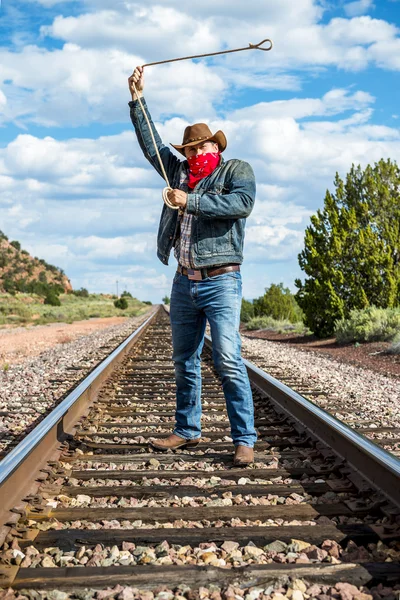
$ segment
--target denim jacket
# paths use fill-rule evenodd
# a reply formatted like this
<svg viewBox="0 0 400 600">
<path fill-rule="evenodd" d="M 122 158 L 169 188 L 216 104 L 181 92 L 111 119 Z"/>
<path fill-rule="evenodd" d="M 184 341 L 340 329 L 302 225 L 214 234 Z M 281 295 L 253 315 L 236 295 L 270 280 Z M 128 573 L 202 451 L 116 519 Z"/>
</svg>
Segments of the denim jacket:
<svg viewBox="0 0 400 600">
<path fill-rule="evenodd" d="M 192 263 L 199 268 L 230 263 L 242 263 L 245 225 L 245 220 L 251 212 L 254 204 L 256 187 L 254 174 L 250 165 L 243 161 L 234 159 L 226 161 L 221 157 L 220 164 L 210 175 L 199 181 L 193 190 L 188 193 L 186 211 L 195 216 L 192 220 L 191 243 Z M 157 240 L 157 256 L 164 264 L 168 264 L 169 255 L 179 233 L 178 211 L 171 209 L 164 204 L 161 215 Z M 129 102 L 131 117 L 141 149 L 146 157 L 158 173 L 163 176 L 147 124 L 137 100 Z M 188 162 L 180 159 L 163 143 L 153 124 L 144 99 L 142 97 L 142 102 L 152 125 L 155 138 L 170 185 L 174 189 L 179 189 L 182 170 L 188 170 Z"/>
</svg>

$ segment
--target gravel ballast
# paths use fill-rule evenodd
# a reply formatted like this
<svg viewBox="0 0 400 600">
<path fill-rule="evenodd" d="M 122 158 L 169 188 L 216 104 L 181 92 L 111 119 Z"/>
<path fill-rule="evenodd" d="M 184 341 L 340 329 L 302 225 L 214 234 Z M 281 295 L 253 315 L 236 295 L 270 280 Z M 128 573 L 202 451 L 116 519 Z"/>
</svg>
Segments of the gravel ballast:
<svg viewBox="0 0 400 600">
<path fill-rule="evenodd" d="M 353 427 L 357 428 L 357 420 L 369 420 L 378 426 L 400 426 L 400 381 L 377 373 L 371 370 L 356 367 L 294 348 L 265 340 L 244 338 L 242 353 L 245 358 L 250 355 L 253 362 L 262 368 L 266 365 L 273 365 L 288 376 L 292 377 L 311 389 L 316 389 L 324 391 L 328 396 L 313 397 L 312 401 Z M 350 411 L 355 415 L 351 423 L 348 415 L 341 411 Z"/>
</svg>

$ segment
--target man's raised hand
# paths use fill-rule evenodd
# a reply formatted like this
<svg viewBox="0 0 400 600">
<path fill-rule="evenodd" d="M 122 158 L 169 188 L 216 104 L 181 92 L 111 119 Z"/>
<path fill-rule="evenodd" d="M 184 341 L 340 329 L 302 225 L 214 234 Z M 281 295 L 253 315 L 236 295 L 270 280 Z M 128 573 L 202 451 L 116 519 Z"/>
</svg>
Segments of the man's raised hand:
<svg viewBox="0 0 400 600">
<path fill-rule="evenodd" d="M 137 66 L 134 71 L 132 75 L 128 79 L 128 85 L 132 96 L 132 100 L 135 100 L 137 96 L 134 89 L 133 84 L 134 83 L 139 96 L 141 97 L 144 87 L 144 70 L 142 66 Z"/>
</svg>

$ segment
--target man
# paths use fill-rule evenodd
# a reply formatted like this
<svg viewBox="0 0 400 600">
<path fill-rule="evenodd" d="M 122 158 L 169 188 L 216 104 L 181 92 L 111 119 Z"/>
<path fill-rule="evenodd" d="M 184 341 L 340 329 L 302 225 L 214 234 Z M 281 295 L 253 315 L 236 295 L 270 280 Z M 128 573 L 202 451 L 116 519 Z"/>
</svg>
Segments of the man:
<svg viewBox="0 0 400 600">
<path fill-rule="evenodd" d="M 168 195 L 169 203 L 180 208 L 179 212 L 164 205 L 159 225 L 157 255 L 166 265 L 172 248 L 178 263 L 171 294 L 170 314 L 176 382 L 176 424 L 173 433 L 164 439 L 152 441 L 152 446 L 159 450 L 195 447 L 201 439 L 201 356 L 207 319 L 210 325 L 213 345 L 213 360 L 222 382 L 235 450 L 234 461 L 235 465 L 247 465 L 254 461 L 253 447 L 256 440 L 252 395 L 246 369 L 241 358 L 241 342 L 239 332 L 241 301 L 241 283 L 240 266 L 242 262 L 245 221 L 253 208 L 255 197 L 255 180 L 253 171 L 248 163 L 238 160 L 223 161 L 222 154 L 228 144 L 222 130 L 213 134 L 206 124 L 198 123 L 185 129 L 182 145 L 172 145 L 187 159 L 183 162 L 163 144 L 153 124 L 143 97 L 144 82 L 143 69 L 138 66 L 128 81 L 132 97 L 130 104 L 131 117 L 141 149 L 146 157 L 158 173 L 162 173 L 148 126 L 134 90 L 133 82 L 149 119 L 160 155 L 172 189 Z"/>
</svg>

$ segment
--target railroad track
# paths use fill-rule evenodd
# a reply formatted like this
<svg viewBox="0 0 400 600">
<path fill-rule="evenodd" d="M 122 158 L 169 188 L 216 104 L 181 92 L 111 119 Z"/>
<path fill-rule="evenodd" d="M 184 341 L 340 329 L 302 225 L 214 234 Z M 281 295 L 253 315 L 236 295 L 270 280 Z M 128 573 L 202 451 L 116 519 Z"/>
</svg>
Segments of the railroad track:
<svg viewBox="0 0 400 600">
<path fill-rule="evenodd" d="M 79 382 L 85 378 L 104 358 L 124 341 L 128 335 L 128 326 L 132 327 L 132 321 L 137 327 L 146 317 L 131 318 L 126 324 L 114 327 L 90 335 L 84 339 L 75 341 L 73 356 L 69 350 L 51 349 L 46 351 L 39 362 L 34 361 L 29 368 L 22 365 L 16 365 L 9 371 L 0 372 L 0 460 L 31 432 L 36 425 L 60 403 Z"/>
<path fill-rule="evenodd" d="M 152 599 L 151 589 L 158 600 L 170 600 L 174 597 L 221 599 L 248 596 L 248 600 L 265 597 L 303 599 L 309 597 L 330 596 L 348 600 L 372 588 L 375 598 L 396 596 L 395 588 L 400 582 L 400 461 L 252 365 L 247 364 L 253 388 L 258 439 L 254 466 L 238 469 L 232 465 L 232 446 L 222 391 L 206 347 L 203 365 L 203 442 L 193 450 L 159 453 L 150 450 L 149 437 L 160 437 L 171 431 L 175 401 L 170 332 L 167 315 L 161 310 L 150 319 L 84 381 L 18 446 L 0 464 L 1 555 L 0 560 L 0 586 L 25 597 L 65 600 L 68 596 L 85 600 L 91 598 Z M 97 591 L 111 588 L 109 594 Z"/>
</svg>

